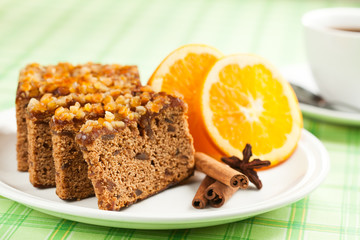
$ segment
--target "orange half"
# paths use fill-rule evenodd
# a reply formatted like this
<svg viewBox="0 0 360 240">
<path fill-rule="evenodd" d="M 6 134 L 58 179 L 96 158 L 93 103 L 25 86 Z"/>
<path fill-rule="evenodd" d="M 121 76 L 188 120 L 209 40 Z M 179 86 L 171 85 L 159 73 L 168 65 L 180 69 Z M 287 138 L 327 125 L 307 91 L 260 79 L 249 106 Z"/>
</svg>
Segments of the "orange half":
<svg viewBox="0 0 360 240">
<path fill-rule="evenodd" d="M 238 54 L 225 57 L 216 62 L 209 72 L 204 83 L 201 95 L 201 111 L 204 124 L 208 133 L 212 140 L 223 153 L 242 157 L 242 151 L 247 143 L 251 144 L 254 155 L 264 160 L 270 160 L 273 167 L 287 159 L 295 149 L 300 137 L 303 124 L 302 116 L 296 96 L 289 83 L 283 79 L 278 70 L 263 58 L 254 55 L 244 54 Z"/>
</svg>

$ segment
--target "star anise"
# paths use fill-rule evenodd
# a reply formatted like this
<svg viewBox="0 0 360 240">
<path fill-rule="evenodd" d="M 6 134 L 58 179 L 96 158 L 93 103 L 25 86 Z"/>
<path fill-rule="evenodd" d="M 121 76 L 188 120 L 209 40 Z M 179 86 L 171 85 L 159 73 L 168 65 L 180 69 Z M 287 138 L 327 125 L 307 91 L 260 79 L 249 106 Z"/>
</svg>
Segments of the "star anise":
<svg viewBox="0 0 360 240">
<path fill-rule="evenodd" d="M 262 183 L 258 176 L 257 172 L 253 169 L 257 169 L 268 166 L 272 163 L 269 161 L 264 161 L 259 159 L 255 159 L 250 162 L 249 161 L 252 155 L 252 148 L 250 144 L 246 144 L 246 145 L 243 151 L 243 160 L 242 160 L 235 156 L 227 157 L 222 157 L 221 160 L 228 165 L 234 169 L 235 169 L 241 172 L 246 175 L 249 179 L 258 189 L 262 189 Z"/>
</svg>

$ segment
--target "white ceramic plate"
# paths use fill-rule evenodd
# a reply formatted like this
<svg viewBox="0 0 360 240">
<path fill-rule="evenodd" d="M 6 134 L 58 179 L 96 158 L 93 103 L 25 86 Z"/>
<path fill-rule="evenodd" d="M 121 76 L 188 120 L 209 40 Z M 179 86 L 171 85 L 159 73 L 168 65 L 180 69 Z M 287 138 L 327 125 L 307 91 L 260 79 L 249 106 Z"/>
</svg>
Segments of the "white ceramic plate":
<svg viewBox="0 0 360 240">
<path fill-rule="evenodd" d="M 316 188 L 324 179 L 329 169 L 329 157 L 327 151 L 319 140 L 304 129 L 298 146 L 291 158 L 279 166 L 259 173 L 263 183 L 263 188 L 259 191 L 253 186 L 246 190 L 240 190 L 221 208 L 208 208 L 199 210 L 192 207 L 191 203 L 197 189 L 204 175 L 198 172 L 185 183 L 170 189 L 133 205 L 128 208 L 118 212 L 98 210 L 96 197 L 72 202 L 60 200 L 55 193 L 55 189 L 36 189 L 29 182 L 27 173 L 16 171 L 16 154 L 15 149 L 16 135 L 13 130 L 14 122 L 5 124 L 0 120 L 0 194 L 8 198 L 45 213 L 56 216 L 85 223 L 107 226 L 143 229 L 163 229 L 190 228 L 214 225 L 241 220 L 255 215 L 276 209 L 294 202 L 304 197 Z M 15 114 L 11 110 L 0 113 L 0 119 L 5 115 L 11 119 L 8 114 Z M 1 126 L 10 130 L 1 130 Z"/>
<path fill-rule="evenodd" d="M 347 112 L 338 110 L 332 110 L 323 108 L 301 103 L 300 107 L 304 115 L 309 117 L 328 122 L 347 125 L 351 125 L 360 126 L 360 113 Z M 296 65 L 292 65 L 281 68 L 281 71 L 285 79 L 292 83 L 294 83 L 307 89 L 315 93 L 319 93 L 319 90 L 312 75 L 311 71 L 308 65 L 304 64 L 298 64 Z"/>
</svg>

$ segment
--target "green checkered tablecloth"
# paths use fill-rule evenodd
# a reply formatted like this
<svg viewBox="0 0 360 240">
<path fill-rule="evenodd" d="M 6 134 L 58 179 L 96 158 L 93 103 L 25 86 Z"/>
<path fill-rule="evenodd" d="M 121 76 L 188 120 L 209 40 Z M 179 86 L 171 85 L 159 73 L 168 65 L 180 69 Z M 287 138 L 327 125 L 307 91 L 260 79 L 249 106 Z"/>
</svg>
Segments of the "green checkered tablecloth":
<svg viewBox="0 0 360 240">
<path fill-rule="evenodd" d="M 304 0 L 300 1 L 273 0 L 257 0 L 253 1 L 237 0 L 176 0 L 172 1 L 152 0 L 135 0 L 131 1 L 111 0 L 107 1 L 93 0 L 65 0 L 59 1 L 37 0 L 28 1 L 16 0 L 0 0 L 0 110 L 13 107 L 19 69 L 29 62 L 48 64 L 64 61 L 79 63 L 91 61 L 105 63 L 138 64 L 144 84 L 163 58 L 172 50 L 186 43 L 204 43 L 214 46 L 226 54 L 240 52 L 249 52 L 261 55 L 280 67 L 286 65 L 306 62 L 300 20 L 302 14 L 309 10 L 322 7 L 351 6 L 360 7 L 360 1 L 330 0 Z M 329 124 L 305 118 L 305 127 L 322 141 L 329 152 L 332 166 L 328 177 L 320 187 L 302 200 L 288 206 L 238 222 L 211 227 L 191 229 L 151 231 L 94 226 L 46 215 L 0 196 L 0 239 L 177 239 L 360 239 L 360 128 Z"/>
</svg>

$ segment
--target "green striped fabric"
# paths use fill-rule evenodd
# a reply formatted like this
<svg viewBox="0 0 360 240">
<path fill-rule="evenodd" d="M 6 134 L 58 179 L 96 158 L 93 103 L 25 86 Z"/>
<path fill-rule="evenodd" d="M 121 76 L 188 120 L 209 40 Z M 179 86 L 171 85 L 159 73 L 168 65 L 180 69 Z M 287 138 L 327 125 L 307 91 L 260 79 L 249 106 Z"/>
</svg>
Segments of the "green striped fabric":
<svg viewBox="0 0 360 240">
<path fill-rule="evenodd" d="M 109 0 L 105 1 L 89 0 L 66 0 L 58 1 L 36 0 L 29 1 L 15 0 L 0 0 L 0 111 L 14 106 L 15 92 L 19 70 L 28 62 L 38 62 L 42 64 L 52 64 L 61 61 L 80 63 L 89 61 L 107 63 L 135 64 L 139 66 L 142 82 L 146 82 L 152 72 L 164 57 L 175 48 L 188 43 L 203 43 L 214 46 L 226 54 L 241 52 L 250 52 L 263 56 L 279 67 L 291 64 L 306 62 L 300 20 L 301 16 L 308 10 L 325 7 L 346 6 L 360 7 L 360 2 L 355 0 L 293 0 L 259 0 L 255 1 L 235 0 L 175 0 L 171 1 L 155 0 L 135 0 L 131 1 Z M 154 231 L 113 228 L 89 225 L 47 215 L 0 196 L 0 239 L 360 239 L 360 155 L 360 128 L 328 124 L 311 119 L 305 119 L 305 127 L 323 142 L 330 154 L 332 168 L 327 179 L 318 189 L 303 199 L 291 205 L 242 221 L 211 227 L 191 229 Z"/>
</svg>

